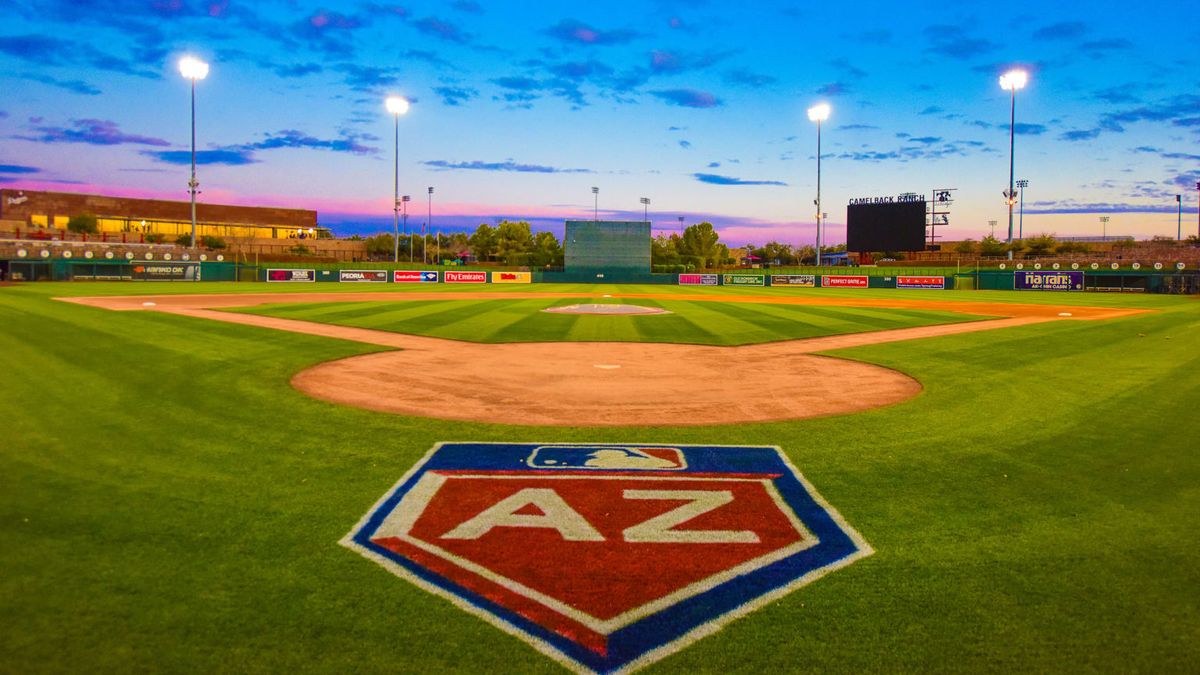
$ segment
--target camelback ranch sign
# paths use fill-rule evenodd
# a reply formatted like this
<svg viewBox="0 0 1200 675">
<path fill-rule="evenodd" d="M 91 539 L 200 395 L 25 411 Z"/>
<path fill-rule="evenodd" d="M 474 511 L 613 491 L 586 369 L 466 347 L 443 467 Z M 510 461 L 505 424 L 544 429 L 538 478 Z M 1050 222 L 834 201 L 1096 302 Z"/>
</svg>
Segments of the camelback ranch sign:
<svg viewBox="0 0 1200 675">
<path fill-rule="evenodd" d="M 813 288 L 816 284 L 816 275 L 771 275 L 770 286 L 792 286 Z"/>
<path fill-rule="evenodd" d="M 693 285 L 714 286 L 718 285 L 719 276 L 716 274 L 702 274 L 688 273 L 688 274 L 678 274 L 678 285 Z"/>
<path fill-rule="evenodd" d="M 572 669 L 603 673 L 642 667 L 690 645 L 736 619 L 872 552 L 868 545 L 812 487 L 777 447 L 634 444 L 444 443 L 433 448 L 362 519 L 340 543 L 387 568 L 391 572 L 522 639 Z"/>
<path fill-rule="evenodd" d="M 763 275 L 749 274 L 725 274 L 723 280 L 723 284 L 729 286 L 764 286 L 764 281 L 765 277 Z"/>
<path fill-rule="evenodd" d="M 1014 275 L 1014 290 L 1043 290 L 1082 291 L 1084 287 L 1084 271 L 1016 271 Z"/>
</svg>

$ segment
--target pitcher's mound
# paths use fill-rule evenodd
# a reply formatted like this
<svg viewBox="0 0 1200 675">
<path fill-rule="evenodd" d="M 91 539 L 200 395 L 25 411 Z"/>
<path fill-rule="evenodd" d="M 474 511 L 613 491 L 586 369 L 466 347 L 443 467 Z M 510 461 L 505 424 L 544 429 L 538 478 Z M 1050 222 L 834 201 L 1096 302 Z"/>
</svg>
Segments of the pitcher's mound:
<svg viewBox="0 0 1200 675">
<path fill-rule="evenodd" d="M 599 304 L 590 303 L 586 304 L 575 304 L 564 306 L 548 308 L 541 311 L 552 313 L 573 314 L 627 315 L 643 315 L 668 314 L 672 312 L 660 308 L 623 304 Z"/>
</svg>

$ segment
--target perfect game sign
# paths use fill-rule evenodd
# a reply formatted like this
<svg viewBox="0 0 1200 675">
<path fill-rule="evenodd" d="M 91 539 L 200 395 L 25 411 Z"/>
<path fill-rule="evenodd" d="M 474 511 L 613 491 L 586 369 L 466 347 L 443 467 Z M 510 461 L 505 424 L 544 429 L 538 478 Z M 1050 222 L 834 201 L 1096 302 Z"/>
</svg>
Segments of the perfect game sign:
<svg viewBox="0 0 1200 675">
<path fill-rule="evenodd" d="M 605 673 L 644 666 L 683 648 L 737 618 L 871 552 L 870 548 L 809 485 L 778 448 L 641 444 L 446 443 L 436 447 L 395 485 L 341 543 L 386 567 L 390 571 L 521 638 L 540 651 L 574 669 Z"/>
</svg>

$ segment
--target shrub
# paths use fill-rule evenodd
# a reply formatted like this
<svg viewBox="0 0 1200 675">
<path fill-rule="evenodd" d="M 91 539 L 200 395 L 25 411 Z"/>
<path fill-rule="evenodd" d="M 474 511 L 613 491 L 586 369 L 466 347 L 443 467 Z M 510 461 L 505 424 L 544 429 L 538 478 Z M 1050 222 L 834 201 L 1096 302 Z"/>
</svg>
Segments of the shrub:
<svg viewBox="0 0 1200 675">
<path fill-rule="evenodd" d="M 165 234 L 159 233 L 152 233 L 144 235 L 144 241 L 148 243 L 157 244 L 161 244 L 165 242 L 166 238 Z"/>
<path fill-rule="evenodd" d="M 225 241 L 219 237 L 211 235 L 205 235 L 201 237 L 201 245 L 205 248 L 211 250 L 216 250 L 225 249 L 227 246 Z"/>
<path fill-rule="evenodd" d="M 306 255 L 310 253 L 310 249 L 303 245 L 297 245 L 290 248 L 289 251 L 291 254 L 299 256 Z"/>
<path fill-rule="evenodd" d="M 191 234 L 184 234 L 179 236 L 175 240 L 175 245 L 182 247 L 191 247 Z"/>
</svg>

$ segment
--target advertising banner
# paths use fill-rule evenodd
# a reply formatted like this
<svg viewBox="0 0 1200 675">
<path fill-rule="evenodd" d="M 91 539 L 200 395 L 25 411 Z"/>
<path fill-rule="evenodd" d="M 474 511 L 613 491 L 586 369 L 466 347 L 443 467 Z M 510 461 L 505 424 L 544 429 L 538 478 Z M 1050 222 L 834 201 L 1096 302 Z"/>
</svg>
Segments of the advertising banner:
<svg viewBox="0 0 1200 675">
<path fill-rule="evenodd" d="M 792 286 L 813 288 L 816 284 L 816 275 L 771 275 L 771 286 Z"/>
<path fill-rule="evenodd" d="M 438 271 L 399 270 L 393 271 L 393 283 L 437 283 L 438 279 Z"/>
<path fill-rule="evenodd" d="M 491 283 L 496 284 L 527 284 L 532 283 L 532 276 L 531 272 L 519 272 L 497 271 L 491 273 Z"/>
<path fill-rule="evenodd" d="M 863 275 L 827 275 L 821 277 L 821 286 L 833 288 L 868 288 L 869 284 L 869 280 L 867 276 Z"/>
<path fill-rule="evenodd" d="M 386 283 L 388 279 L 388 274 L 386 270 L 341 270 L 339 273 L 339 282 L 363 282 Z"/>
<path fill-rule="evenodd" d="M 905 276 L 901 275 L 896 277 L 896 284 L 897 288 L 919 289 L 945 289 L 945 278 L 941 276 Z"/>
<path fill-rule="evenodd" d="M 723 281 L 724 285 L 737 286 L 764 286 L 765 280 L 764 275 L 748 274 L 726 274 Z"/>
<path fill-rule="evenodd" d="M 132 277 L 134 280 L 155 281 L 196 281 L 200 279 L 200 264 L 183 262 L 149 262 L 134 264 Z"/>
<path fill-rule="evenodd" d="M 1084 271 L 1052 271 L 1048 272 L 1036 271 L 1016 271 L 1014 275 L 1014 290 L 1047 290 L 1082 291 L 1084 287 Z"/>
<path fill-rule="evenodd" d="M 487 272 L 483 271 L 444 271 L 443 278 L 444 283 L 487 283 Z"/>
<path fill-rule="evenodd" d="M 678 281 L 678 285 L 693 285 L 718 286 L 718 274 L 692 274 L 679 274 Z"/>
<path fill-rule="evenodd" d="M 316 282 L 316 269 L 268 269 L 267 274 L 267 282 Z"/>
</svg>

